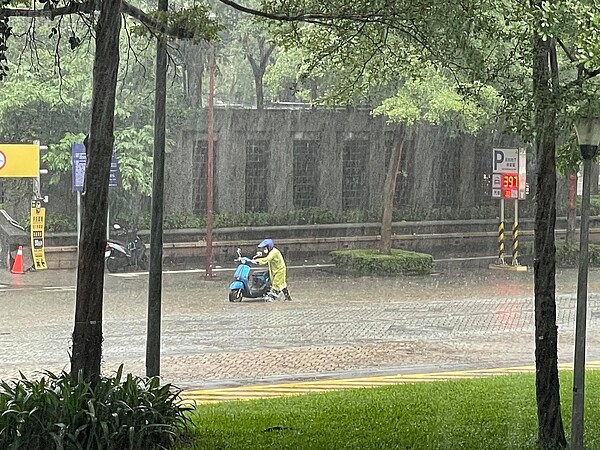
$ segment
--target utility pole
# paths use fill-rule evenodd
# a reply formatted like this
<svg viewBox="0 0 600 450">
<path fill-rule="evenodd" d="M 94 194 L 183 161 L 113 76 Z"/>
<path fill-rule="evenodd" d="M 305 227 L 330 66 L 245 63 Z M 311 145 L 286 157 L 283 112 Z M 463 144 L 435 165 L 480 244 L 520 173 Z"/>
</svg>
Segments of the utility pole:
<svg viewBox="0 0 600 450">
<path fill-rule="evenodd" d="M 160 376 L 161 309 L 162 283 L 163 233 L 164 181 L 166 130 L 166 86 L 167 54 L 165 37 L 158 35 L 157 40 L 155 108 L 154 127 L 154 144 L 152 198 L 151 231 L 148 301 L 146 360 L 146 377 Z M 168 11 L 168 0 L 158 0 L 158 11 Z"/>
</svg>

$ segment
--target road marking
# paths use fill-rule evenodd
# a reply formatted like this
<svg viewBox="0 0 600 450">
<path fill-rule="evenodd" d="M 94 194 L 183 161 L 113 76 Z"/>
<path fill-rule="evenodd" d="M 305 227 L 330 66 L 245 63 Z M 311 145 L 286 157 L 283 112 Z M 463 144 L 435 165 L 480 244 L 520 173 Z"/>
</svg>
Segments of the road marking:
<svg viewBox="0 0 600 450">
<path fill-rule="evenodd" d="M 332 379 L 312 381 L 286 383 L 270 385 L 255 385 L 226 388 L 185 390 L 179 395 L 185 404 L 204 404 L 231 401 L 273 398 L 285 396 L 331 391 L 354 388 L 365 388 L 421 382 L 428 382 L 459 379 L 477 378 L 520 373 L 528 373 L 535 372 L 535 366 L 519 366 L 517 367 L 466 370 L 432 373 L 410 374 L 403 374 L 383 376 L 361 377 L 346 379 Z M 600 361 L 586 362 L 586 370 L 600 370 Z M 559 370 L 573 370 L 573 363 L 559 363 Z"/>
<path fill-rule="evenodd" d="M 43 288 L 44 290 L 61 291 L 76 291 L 76 287 L 74 286 L 44 286 Z"/>
<path fill-rule="evenodd" d="M 309 265 L 305 265 L 287 266 L 287 269 L 307 269 L 322 268 L 335 267 L 335 264 L 313 264 Z M 120 277 L 129 278 L 148 275 L 150 273 L 147 271 L 140 272 L 114 273 L 106 273 L 109 275 L 115 277 Z M 165 274 L 174 274 L 197 273 L 205 273 L 206 269 L 183 269 L 179 270 L 163 270 L 162 273 Z M 236 268 L 214 268 L 212 272 L 234 272 Z"/>
</svg>

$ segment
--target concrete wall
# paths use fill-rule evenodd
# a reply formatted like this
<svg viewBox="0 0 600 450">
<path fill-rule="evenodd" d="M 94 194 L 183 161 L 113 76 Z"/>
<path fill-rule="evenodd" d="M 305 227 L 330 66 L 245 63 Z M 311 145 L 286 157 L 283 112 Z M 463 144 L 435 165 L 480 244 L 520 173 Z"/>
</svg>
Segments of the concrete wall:
<svg viewBox="0 0 600 450">
<path fill-rule="evenodd" d="M 381 209 L 382 193 L 390 141 L 389 137 L 394 126 L 386 124 L 384 118 L 371 116 L 369 110 L 270 110 L 226 109 L 216 108 L 215 116 L 215 212 L 235 214 L 245 212 L 246 172 L 246 145 L 248 140 L 268 140 L 268 191 L 265 200 L 268 212 L 282 212 L 293 209 L 293 148 L 295 140 L 314 140 L 319 142 L 318 173 L 318 206 L 333 210 L 342 209 L 342 164 L 344 145 L 348 140 L 361 139 L 368 141 L 368 154 L 366 158 L 366 208 L 375 211 Z M 404 169 L 408 175 L 400 204 L 411 206 L 428 207 L 441 205 L 469 207 L 491 202 L 482 182 L 484 170 L 491 171 L 492 147 L 517 145 L 515 137 L 489 132 L 474 136 L 450 133 L 446 128 L 427 125 L 419 125 L 411 128 L 407 134 Z M 205 110 L 178 135 L 176 149 L 167 155 L 166 178 L 166 209 L 170 212 L 191 211 L 193 183 L 195 166 L 192 156 L 195 141 L 207 141 Z"/>
</svg>

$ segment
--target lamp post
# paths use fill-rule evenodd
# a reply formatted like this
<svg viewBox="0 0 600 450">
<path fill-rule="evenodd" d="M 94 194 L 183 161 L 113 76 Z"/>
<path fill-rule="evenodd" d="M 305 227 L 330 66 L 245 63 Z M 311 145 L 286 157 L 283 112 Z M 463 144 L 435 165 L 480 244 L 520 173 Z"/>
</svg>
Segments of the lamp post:
<svg viewBox="0 0 600 450">
<path fill-rule="evenodd" d="M 213 205 L 214 175 L 214 83 L 215 61 L 215 45 L 211 42 L 209 48 L 209 81 L 208 104 L 207 137 L 208 141 L 207 146 L 207 200 L 206 223 L 206 241 L 205 264 L 205 275 L 208 279 L 213 277 L 212 264 Z M 209 17 L 213 20 L 215 17 L 212 13 Z"/>
<path fill-rule="evenodd" d="M 571 450 L 583 450 L 584 394 L 586 334 L 587 298 L 587 288 L 589 259 L 588 255 L 589 231 L 590 181 L 592 159 L 596 153 L 600 137 L 600 119 L 587 118 L 576 121 L 575 126 L 580 150 L 583 161 L 583 187 L 581 209 L 580 242 L 578 275 L 574 361 L 573 392 L 571 434 Z"/>
</svg>

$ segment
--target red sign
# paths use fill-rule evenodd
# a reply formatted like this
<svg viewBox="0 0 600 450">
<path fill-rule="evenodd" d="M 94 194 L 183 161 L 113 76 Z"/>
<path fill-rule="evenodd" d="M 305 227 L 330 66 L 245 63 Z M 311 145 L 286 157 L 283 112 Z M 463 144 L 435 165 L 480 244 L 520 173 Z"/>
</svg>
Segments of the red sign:
<svg viewBox="0 0 600 450">
<path fill-rule="evenodd" d="M 519 177 L 517 173 L 508 173 L 502 174 L 501 185 L 502 197 L 507 199 L 514 198 L 518 198 L 519 181 Z"/>
</svg>

